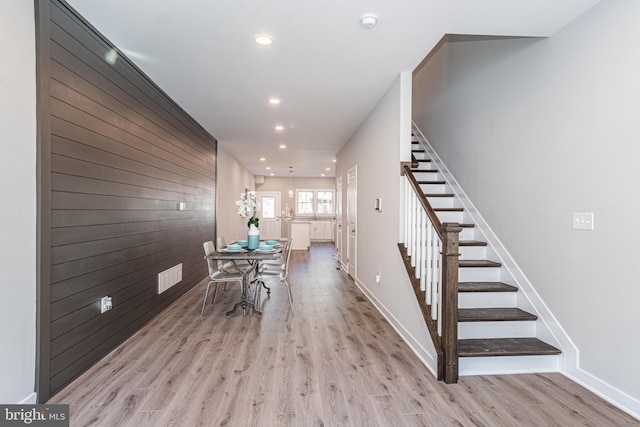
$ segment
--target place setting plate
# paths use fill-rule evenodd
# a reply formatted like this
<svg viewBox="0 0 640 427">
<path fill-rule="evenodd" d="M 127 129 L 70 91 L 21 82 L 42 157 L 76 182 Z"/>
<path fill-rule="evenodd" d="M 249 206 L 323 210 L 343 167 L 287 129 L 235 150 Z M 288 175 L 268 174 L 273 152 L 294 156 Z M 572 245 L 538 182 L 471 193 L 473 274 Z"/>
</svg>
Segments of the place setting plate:
<svg viewBox="0 0 640 427">
<path fill-rule="evenodd" d="M 275 249 L 265 250 L 261 250 L 258 248 L 254 250 L 257 253 L 274 253 L 278 251 Z"/>
<path fill-rule="evenodd" d="M 247 249 L 238 249 L 234 250 L 226 248 L 224 248 L 220 250 L 220 252 L 225 253 L 244 253 L 248 252 Z"/>
</svg>

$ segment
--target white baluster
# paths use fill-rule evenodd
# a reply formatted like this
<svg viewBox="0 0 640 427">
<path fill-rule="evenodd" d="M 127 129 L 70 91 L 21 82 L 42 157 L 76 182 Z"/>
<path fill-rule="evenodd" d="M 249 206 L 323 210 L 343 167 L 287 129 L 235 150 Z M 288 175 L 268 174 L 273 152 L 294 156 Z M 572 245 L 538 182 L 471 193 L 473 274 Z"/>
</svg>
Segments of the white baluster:
<svg viewBox="0 0 640 427">
<path fill-rule="evenodd" d="M 415 255 L 416 259 L 415 268 L 415 277 L 420 279 L 422 272 L 423 254 L 422 250 L 423 246 L 424 211 L 422 205 L 418 204 L 417 216 L 416 245 L 416 251 Z"/>
<path fill-rule="evenodd" d="M 426 301 L 429 306 L 432 302 L 432 286 L 433 282 L 432 278 L 433 272 L 433 259 L 432 244 L 434 231 L 433 226 L 430 220 L 427 226 L 426 248 L 427 252 L 426 257 L 426 272 L 425 276 L 426 286 Z"/>
</svg>

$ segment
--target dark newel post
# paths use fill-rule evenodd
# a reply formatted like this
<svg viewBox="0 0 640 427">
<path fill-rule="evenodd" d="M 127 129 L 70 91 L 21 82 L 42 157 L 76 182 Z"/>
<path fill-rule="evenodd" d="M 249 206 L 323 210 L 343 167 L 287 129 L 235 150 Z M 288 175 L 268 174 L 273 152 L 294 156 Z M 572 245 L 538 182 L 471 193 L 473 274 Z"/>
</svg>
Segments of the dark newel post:
<svg viewBox="0 0 640 427">
<path fill-rule="evenodd" d="M 442 300 L 443 307 L 442 332 L 443 350 L 445 366 L 445 376 L 444 381 L 449 384 L 458 382 L 458 283 L 459 247 L 459 234 L 462 229 L 457 223 L 444 223 L 442 226 L 443 235 L 442 272 L 443 289 Z"/>
</svg>

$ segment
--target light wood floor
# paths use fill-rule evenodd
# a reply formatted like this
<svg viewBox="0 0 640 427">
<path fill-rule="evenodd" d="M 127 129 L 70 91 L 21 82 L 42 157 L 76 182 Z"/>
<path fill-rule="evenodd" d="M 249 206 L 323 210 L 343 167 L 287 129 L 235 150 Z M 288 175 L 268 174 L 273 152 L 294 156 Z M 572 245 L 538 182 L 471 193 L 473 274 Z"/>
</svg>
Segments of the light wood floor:
<svg viewBox="0 0 640 427">
<path fill-rule="evenodd" d="M 200 313 L 205 281 L 196 287 L 113 352 L 52 399 L 51 403 L 70 403 L 72 426 L 311 426 L 607 426 L 640 425 L 637 421 L 559 374 L 541 374 L 464 377 L 455 386 L 438 383 L 345 273 L 336 269 L 332 245 L 313 245 L 309 252 L 295 251 L 292 255 L 290 280 L 294 299 L 295 316 L 289 316 L 287 296 L 284 289 L 274 285 L 270 298 L 263 298 L 264 315 L 260 317 L 243 317 L 241 312 L 230 318 L 223 315 L 239 297 L 237 285 L 230 284 L 213 306 L 209 305 L 202 319 Z"/>
</svg>

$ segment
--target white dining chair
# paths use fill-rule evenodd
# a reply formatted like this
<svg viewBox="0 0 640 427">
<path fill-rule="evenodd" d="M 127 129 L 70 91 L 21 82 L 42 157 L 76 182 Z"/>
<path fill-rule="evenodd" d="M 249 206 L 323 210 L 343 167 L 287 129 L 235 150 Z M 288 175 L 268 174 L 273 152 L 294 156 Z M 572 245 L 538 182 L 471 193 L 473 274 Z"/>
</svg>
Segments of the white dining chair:
<svg viewBox="0 0 640 427">
<path fill-rule="evenodd" d="M 266 260 L 261 261 L 261 270 L 265 271 L 268 270 L 276 271 L 280 270 L 284 270 L 284 266 L 286 261 L 286 257 L 291 244 L 291 237 L 284 244 L 283 250 L 278 258 Z"/>
<path fill-rule="evenodd" d="M 285 285 L 287 291 L 291 313 L 293 315 L 292 295 L 289 282 L 288 281 L 288 277 L 292 243 L 290 238 L 283 251 L 283 255 L 284 263 L 268 265 L 264 261 L 261 263 L 261 267 L 256 275 L 256 279 L 259 285 L 266 287 L 264 281 L 277 280 Z"/>
<path fill-rule="evenodd" d="M 219 284 L 229 282 L 239 282 L 242 287 L 243 281 L 243 275 L 238 271 L 232 271 L 234 272 L 219 269 L 217 260 L 208 259 L 207 257 L 215 252 L 215 248 L 212 241 L 208 241 L 203 243 L 205 255 L 205 259 L 207 263 L 209 272 L 209 281 L 205 293 L 201 314 L 202 317 L 203 315 L 210 287 L 212 283 L 215 283 L 215 288 L 212 303 L 213 304 L 217 295 Z"/>
</svg>

